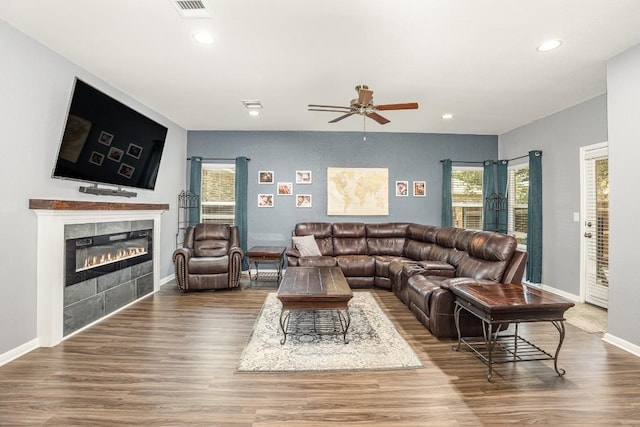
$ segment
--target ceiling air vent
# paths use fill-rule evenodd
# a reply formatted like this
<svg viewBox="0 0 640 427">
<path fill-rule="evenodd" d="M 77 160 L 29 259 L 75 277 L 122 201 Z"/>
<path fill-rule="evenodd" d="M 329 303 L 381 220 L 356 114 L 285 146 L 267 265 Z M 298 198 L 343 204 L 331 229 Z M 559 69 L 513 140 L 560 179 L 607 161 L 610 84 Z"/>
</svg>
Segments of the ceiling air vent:
<svg viewBox="0 0 640 427">
<path fill-rule="evenodd" d="M 180 14 L 184 18 L 212 18 L 212 13 L 208 10 L 208 5 L 206 0 L 171 0 L 172 3 L 176 8 Z"/>
</svg>

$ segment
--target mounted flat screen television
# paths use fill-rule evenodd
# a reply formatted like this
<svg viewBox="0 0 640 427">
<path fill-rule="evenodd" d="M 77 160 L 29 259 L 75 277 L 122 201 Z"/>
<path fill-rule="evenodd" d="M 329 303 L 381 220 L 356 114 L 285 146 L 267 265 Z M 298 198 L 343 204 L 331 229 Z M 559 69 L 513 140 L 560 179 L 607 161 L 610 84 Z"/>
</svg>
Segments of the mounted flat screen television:
<svg viewBox="0 0 640 427">
<path fill-rule="evenodd" d="M 97 184 L 103 184 L 152 190 L 154 189 L 167 132 L 167 128 L 76 78 L 74 85 L 63 134 L 53 174 L 54 178 L 77 180 Z M 81 186 L 80 191 L 97 194 L 115 194 L 116 190 L 90 191 Z M 121 192 L 129 196 L 136 193 Z"/>
</svg>

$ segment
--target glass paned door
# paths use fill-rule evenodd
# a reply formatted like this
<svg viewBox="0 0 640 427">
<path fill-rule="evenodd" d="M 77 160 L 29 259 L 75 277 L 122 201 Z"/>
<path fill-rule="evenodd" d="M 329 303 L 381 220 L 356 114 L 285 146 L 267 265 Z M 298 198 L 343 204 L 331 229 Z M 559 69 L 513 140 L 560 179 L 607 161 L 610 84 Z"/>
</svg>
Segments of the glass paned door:
<svg viewBox="0 0 640 427">
<path fill-rule="evenodd" d="M 608 262 L 609 256 L 609 201 L 608 156 L 606 147 L 598 149 L 585 151 L 583 160 L 584 164 L 584 198 L 585 202 L 583 220 L 584 258 L 584 280 L 586 292 L 585 296 L 586 302 L 606 308 L 608 304 L 609 270 Z"/>
</svg>

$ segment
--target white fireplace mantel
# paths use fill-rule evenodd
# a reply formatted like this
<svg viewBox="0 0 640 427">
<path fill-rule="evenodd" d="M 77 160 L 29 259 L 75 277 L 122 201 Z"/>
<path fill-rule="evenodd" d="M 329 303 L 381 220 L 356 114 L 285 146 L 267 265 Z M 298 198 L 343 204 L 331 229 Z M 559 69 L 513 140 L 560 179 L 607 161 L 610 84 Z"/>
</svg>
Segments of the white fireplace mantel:
<svg viewBox="0 0 640 427">
<path fill-rule="evenodd" d="M 65 225 L 74 224 L 126 221 L 153 220 L 153 240 L 160 243 L 161 217 L 162 212 L 169 209 L 169 204 L 104 203 L 73 201 L 30 199 L 30 207 L 37 214 L 37 323 L 38 345 L 44 347 L 55 346 L 63 340 L 63 326 L 65 243 Z M 154 292 L 159 289 L 159 264 L 156 259 L 159 252 L 158 245 L 153 245 L 153 272 Z"/>
</svg>

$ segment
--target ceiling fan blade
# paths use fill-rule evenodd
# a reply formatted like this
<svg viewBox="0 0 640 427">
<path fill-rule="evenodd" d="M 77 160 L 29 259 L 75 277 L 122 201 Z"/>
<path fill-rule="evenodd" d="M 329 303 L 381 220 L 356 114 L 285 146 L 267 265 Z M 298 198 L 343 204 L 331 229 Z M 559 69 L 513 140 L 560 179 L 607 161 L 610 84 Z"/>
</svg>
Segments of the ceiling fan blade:
<svg viewBox="0 0 640 427">
<path fill-rule="evenodd" d="M 361 87 L 358 91 L 358 104 L 363 105 L 367 105 L 371 102 L 373 93 L 373 91 L 368 89 L 362 88 Z"/>
<path fill-rule="evenodd" d="M 325 105 L 309 104 L 308 107 L 311 108 L 325 108 L 340 109 L 348 111 L 352 108 L 350 107 L 339 106 Z"/>
<path fill-rule="evenodd" d="M 339 117 L 328 122 L 329 123 L 335 123 L 348 117 L 356 113 L 352 112 L 349 112 L 349 113 L 343 115 Z"/>
<path fill-rule="evenodd" d="M 312 111 L 329 112 L 333 112 L 344 113 L 348 111 L 346 110 L 339 109 L 325 108 L 308 108 L 308 111 Z"/>
<path fill-rule="evenodd" d="M 383 125 L 390 122 L 391 121 L 378 114 L 374 112 L 369 112 L 365 114 L 367 115 L 366 116 L 374 120 L 380 124 Z"/>
<path fill-rule="evenodd" d="M 415 103 L 409 103 L 389 104 L 379 105 L 375 106 L 375 109 L 380 111 L 391 110 L 399 110 L 414 109 L 418 109 L 418 103 L 413 102 Z"/>
</svg>

